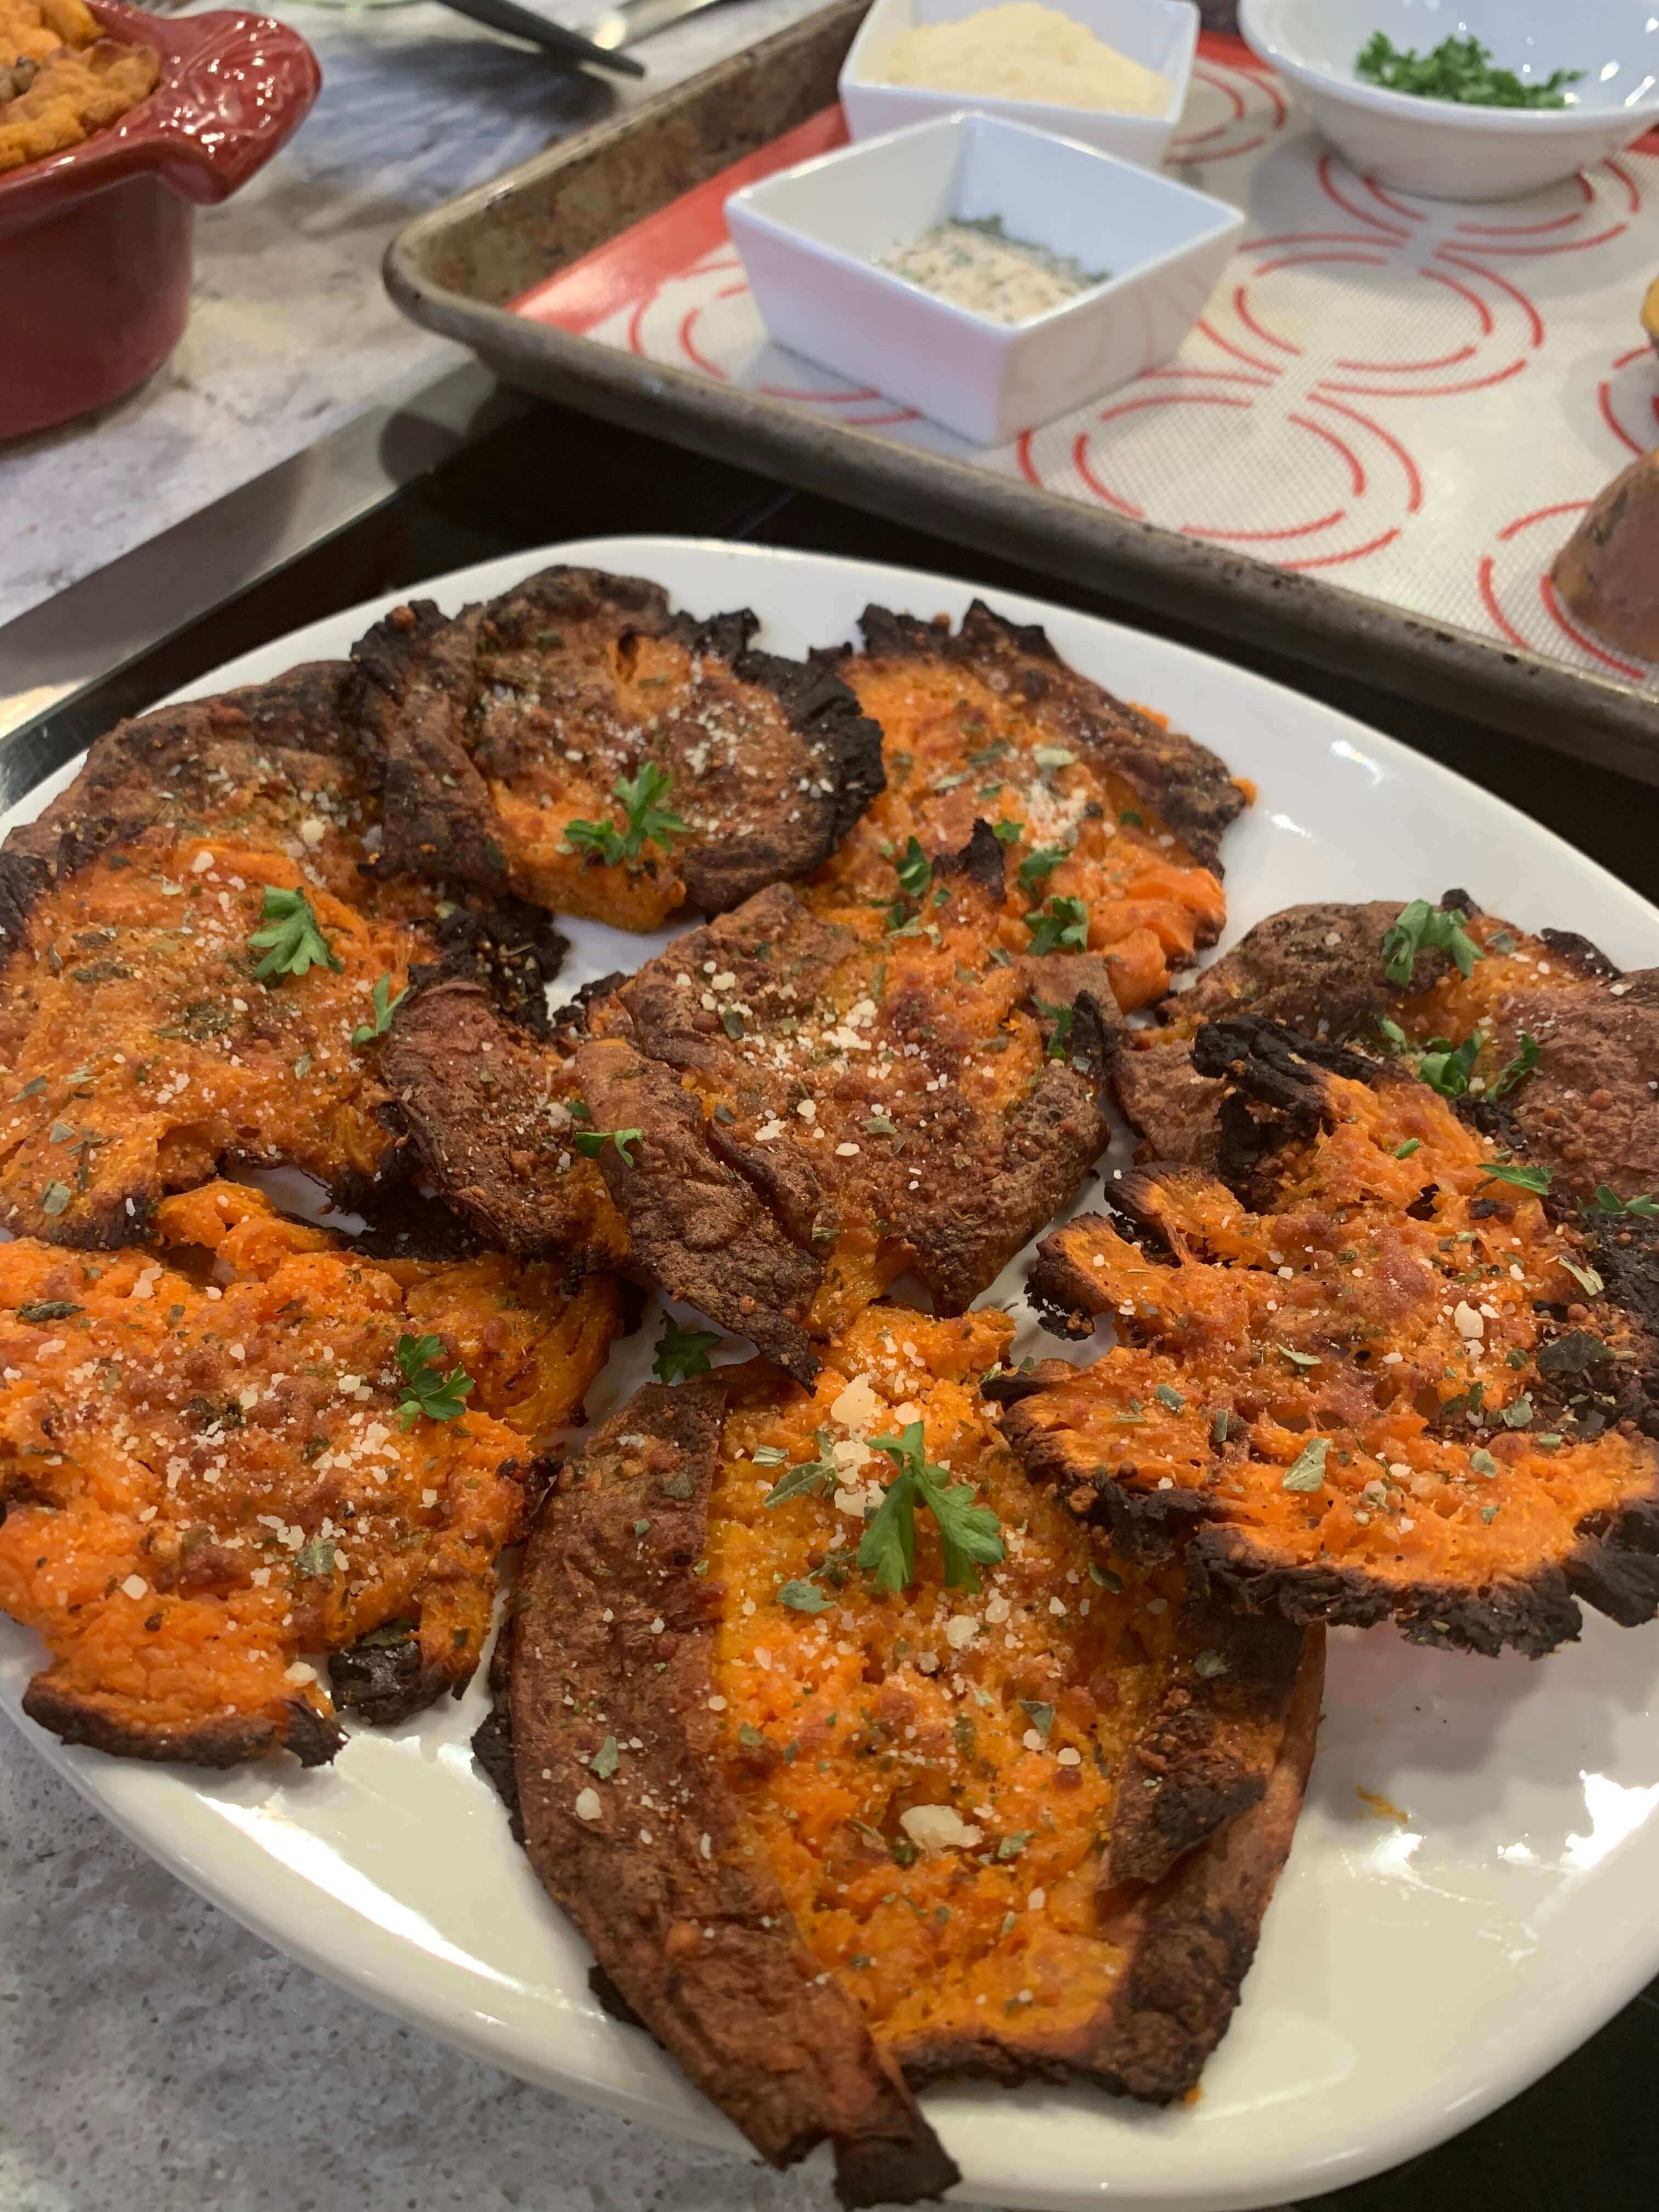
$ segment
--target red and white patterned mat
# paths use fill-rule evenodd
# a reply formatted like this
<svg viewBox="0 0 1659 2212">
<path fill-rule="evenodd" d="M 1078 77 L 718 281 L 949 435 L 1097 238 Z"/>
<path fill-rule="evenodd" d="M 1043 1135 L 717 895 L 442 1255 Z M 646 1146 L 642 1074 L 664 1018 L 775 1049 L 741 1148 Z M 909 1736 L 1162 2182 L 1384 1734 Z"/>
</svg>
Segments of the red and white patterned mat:
<svg viewBox="0 0 1659 2212">
<path fill-rule="evenodd" d="M 526 295 L 514 310 L 656 362 L 668 362 L 1138 518 L 1340 581 L 1389 604 L 1659 690 L 1659 665 L 1634 662 L 1587 635 L 1559 605 L 1547 575 L 1551 558 L 1597 490 L 1632 457 L 1659 443 L 1659 358 L 1640 337 L 1638 304 L 1659 267 L 1659 148 L 1651 141 L 1538 198 L 1502 207 L 1446 204 L 1389 192 L 1346 167 L 1286 100 L 1275 79 L 1238 41 L 1206 36 L 1170 167 L 1180 178 L 1246 210 L 1245 240 L 1174 363 L 1001 448 L 973 448 L 908 410 L 774 348 L 766 338 L 720 210 L 737 185 L 846 141 L 839 109 L 827 111 Z"/>
</svg>

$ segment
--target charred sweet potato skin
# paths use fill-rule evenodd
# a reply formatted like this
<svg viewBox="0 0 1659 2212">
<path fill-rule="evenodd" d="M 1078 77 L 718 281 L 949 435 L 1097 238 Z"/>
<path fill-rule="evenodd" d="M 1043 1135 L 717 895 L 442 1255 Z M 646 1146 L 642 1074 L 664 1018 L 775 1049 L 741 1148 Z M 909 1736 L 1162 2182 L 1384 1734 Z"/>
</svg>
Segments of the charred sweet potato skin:
<svg viewBox="0 0 1659 2212">
<path fill-rule="evenodd" d="M 1010 624 L 975 601 L 957 632 L 872 606 L 862 618 L 866 647 L 836 664 L 883 732 L 887 788 L 816 878 L 807 897 L 822 910 L 890 895 L 887 854 L 915 836 L 930 858 L 951 853 L 965 844 L 976 816 L 1000 825 L 1012 860 L 1004 900 L 1006 949 L 1018 955 L 1032 940 L 1029 915 L 1058 896 L 1080 899 L 1088 914 L 1086 949 L 1109 963 L 1116 999 L 1125 1011 L 1148 1003 L 1168 988 L 1170 974 L 1218 935 L 1225 909 L 1216 868 L 1221 835 L 1246 800 L 1217 757 L 1085 680 L 1060 659 L 1041 630 Z"/>
<path fill-rule="evenodd" d="M 977 1380 L 1006 1350 L 1011 1324 L 994 1312 L 943 1321 L 878 1305 L 834 1345 L 811 1395 L 751 1370 L 733 1370 L 707 1534 L 709 1583 L 723 1590 L 715 1650 L 716 1747 L 749 1828 L 781 1882 L 805 1942 L 858 1999 L 878 2038 L 917 2079 L 946 2070 L 1077 2076 L 1158 2100 L 1185 2093 L 1219 2033 L 1237 1990 L 1189 1972 L 1183 1996 L 1208 2025 L 1162 2073 L 1142 2046 L 1172 2045 L 1146 2017 L 1170 1997 L 1139 1984 L 1129 1904 L 1270 1795 L 1304 1648 L 1299 1633 L 1183 1608 L 1180 1573 L 1103 1561 L 1060 1504 L 1033 1495 L 1000 1440 Z M 922 1419 L 928 1454 L 999 1515 L 1011 1554 L 974 1589 L 947 1589 L 935 1532 L 919 1515 L 915 1583 L 898 1598 L 882 1595 L 857 1571 L 853 1556 L 871 1499 L 890 1469 L 869 1439 Z M 766 1496 L 790 1468 L 828 1455 L 838 1472 L 834 1487 L 769 1507 Z M 920 1807 L 925 1834 L 953 1821 L 951 1841 L 917 1844 L 905 1819 Z"/>
<path fill-rule="evenodd" d="M 373 988 L 384 976 L 394 994 L 407 981 L 408 939 L 307 885 L 293 862 L 274 853 L 158 829 L 112 840 L 90 854 L 69 837 L 57 878 L 0 912 L 0 1219 L 12 1231 L 88 1248 L 115 1247 L 140 1235 L 164 1193 L 204 1180 L 222 1162 L 301 1167 L 348 1200 L 399 1172 L 401 1141 L 383 1114 L 391 1097 L 352 1033 L 374 1018 Z M 309 890 L 319 927 L 340 965 L 258 981 L 250 939 L 260 929 L 266 888 Z"/>
<path fill-rule="evenodd" d="M 691 1300 L 808 1380 L 815 1360 L 808 1341 L 832 1334 L 908 1267 L 916 1269 L 943 1309 L 960 1312 L 1071 1192 L 1108 1135 L 1103 1097 L 1106 1023 L 1116 1018 L 1104 968 L 1090 956 L 1008 958 L 997 942 L 1001 850 L 987 830 L 909 898 L 888 868 L 898 907 L 867 930 L 856 909 L 817 916 L 782 885 L 679 941 L 593 1007 L 576 1074 L 597 1128 L 641 1130 L 629 1158 L 607 1146 L 600 1163 L 641 1263 L 674 1295 Z"/>
<path fill-rule="evenodd" d="M 442 1196 L 489 1241 L 519 1258 L 554 1258 L 575 1273 L 627 1265 L 632 1257 L 629 1237 L 597 1164 L 578 1148 L 580 1094 L 572 1054 L 558 1033 L 538 1038 L 504 1016 L 495 993 L 473 980 L 441 978 L 417 992 L 398 1010 L 380 1055 L 380 1067 L 422 1166 Z"/>
<path fill-rule="evenodd" d="M 608 1343 L 601 1315 L 575 1322 L 555 1284 L 488 1255 L 448 1264 L 364 1262 L 326 1232 L 283 1218 L 257 1191 L 219 1182 L 161 1202 L 159 1251 L 88 1255 L 23 1239 L 0 1246 L 0 1607 L 42 1636 L 52 1661 L 26 1692 L 26 1711 L 68 1740 L 136 1757 L 228 1765 L 285 1746 L 307 1761 L 331 1756 L 340 1738 L 332 1705 L 301 1654 L 340 1653 L 372 1636 L 404 1667 L 401 1713 L 468 1680 L 490 1623 L 498 1553 L 521 1533 L 538 1445 L 572 1414 Z M 476 1383 L 459 1419 L 401 1421 L 405 1382 L 393 1355 L 402 1335 L 434 1334 Z"/>
<path fill-rule="evenodd" d="M 712 1376 L 672 1389 L 647 1385 L 565 1470 L 532 1536 L 515 1607 L 507 1702 L 522 1838 L 540 1879 L 593 1946 L 608 1984 L 773 2165 L 790 2165 L 827 2138 L 835 2152 L 841 2201 L 854 2205 L 935 2197 L 959 2177 L 848 1995 L 804 1949 L 770 1868 L 748 1840 L 716 1754 L 711 1662 L 719 1587 L 692 1571 L 699 1561 L 725 1407 L 725 1384 Z"/>
<path fill-rule="evenodd" d="M 881 785 L 879 734 L 834 674 L 750 649 L 757 619 L 745 612 L 698 622 L 672 612 L 661 588 L 643 580 L 557 567 L 447 623 L 428 601 L 397 610 L 355 647 L 354 709 L 384 763 L 386 860 L 395 870 L 514 890 L 546 907 L 634 929 L 656 928 L 687 902 L 718 912 L 770 883 L 804 875 L 818 864 Z M 614 863 L 568 834 L 573 822 L 627 828 L 613 787 L 651 763 L 673 779 L 662 804 L 684 823 Z"/>
<path fill-rule="evenodd" d="M 1219 1070 L 1249 1116 L 1255 1211 L 1202 1170 L 1146 1168 L 1113 1187 L 1119 1219 L 1084 1218 L 1047 1241 L 1033 1277 L 1034 1293 L 1075 1328 L 1109 1315 L 1119 1344 L 1082 1372 L 1055 1362 L 1006 1416 L 1011 1438 L 1030 1471 L 1145 1553 L 1182 1549 L 1200 1584 L 1298 1621 L 1397 1622 L 1410 1638 L 1491 1652 L 1510 1644 L 1535 1655 L 1577 1633 L 1580 1598 L 1626 1623 L 1650 1618 L 1659 1602 L 1659 1410 L 1645 1259 L 1629 1231 L 1606 1264 L 1595 1239 L 1549 1214 L 1535 1193 L 1493 1176 L 1505 1157 L 1422 1083 L 1267 1024 L 1241 1020 L 1200 1032 L 1198 1065 Z"/>
</svg>

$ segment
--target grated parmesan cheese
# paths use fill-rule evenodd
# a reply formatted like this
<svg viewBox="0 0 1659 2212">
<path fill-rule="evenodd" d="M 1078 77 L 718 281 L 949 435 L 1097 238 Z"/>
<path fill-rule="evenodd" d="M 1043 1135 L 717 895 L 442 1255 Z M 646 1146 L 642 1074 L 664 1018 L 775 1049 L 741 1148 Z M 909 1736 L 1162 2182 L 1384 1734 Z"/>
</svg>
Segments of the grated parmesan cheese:
<svg viewBox="0 0 1659 2212">
<path fill-rule="evenodd" d="M 917 26 L 896 36 L 871 64 L 871 81 L 1133 114 L 1161 115 L 1170 105 L 1170 81 L 1103 42 L 1082 23 L 1035 0 L 1009 0 L 957 21 Z"/>
</svg>

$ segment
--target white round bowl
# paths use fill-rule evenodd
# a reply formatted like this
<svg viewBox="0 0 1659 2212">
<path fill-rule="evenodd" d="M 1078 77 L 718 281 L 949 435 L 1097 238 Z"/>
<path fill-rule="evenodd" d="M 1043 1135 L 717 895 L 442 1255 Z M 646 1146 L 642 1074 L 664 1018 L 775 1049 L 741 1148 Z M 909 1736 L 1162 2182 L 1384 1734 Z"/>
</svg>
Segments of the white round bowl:
<svg viewBox="0 0 1659 2212">
<path fill-rule="evenodd" d="M 1474 201 L 1506 200 L 1534 192 L 1615 153 L 1659 122 L 1659 5 L 1651 0 L 1241 0 L 1240 31 L 1254 52 L 1277 70 L 1318 127 L 1354 167 L 1382 185 L 1431 198 Z M 1428 52 L 1449 36 L 1474 36 L 1491 51 L 1495 64 L 1539 82 L 1559 68 L 1584 71 L 1562 109 L 1508 109 L 1463 105 L 1389 91 L 1357 78 L 1354 62 L 1364 46 L 1380 29 L 1397 48 Z"/>
</svg>

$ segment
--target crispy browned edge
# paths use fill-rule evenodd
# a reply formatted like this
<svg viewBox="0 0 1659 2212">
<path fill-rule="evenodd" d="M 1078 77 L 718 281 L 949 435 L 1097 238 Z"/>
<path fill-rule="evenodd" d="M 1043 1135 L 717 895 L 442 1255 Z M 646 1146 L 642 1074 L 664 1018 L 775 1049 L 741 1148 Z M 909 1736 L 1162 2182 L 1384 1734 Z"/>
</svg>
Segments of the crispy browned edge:
<svg viewBox="0 0 1659 2212">
<path fill-rule="evenodd" d="M 771 1871 L 746 1851 L 737 1808 L 721 1777 L 709 1698 L 713 1636 L 720 1594 L 690 1572 L 702 1553 L 726 1406 L 726 1382 L 716 1374 L 673 1388 L 646 1384 L 563 1473 L 529 1540 L 512 1618 L 512 1658 L 494 1676 L 506 1710 L 479 1747 L 488 1770 L 501 1771 L 510 1730 L 522 1840 L 543 1885 L 593 1948 L 603 1973 L 651 2033 L 775 2166 L 791 2165 L 826 2139 L 835 2151 L 837 2194 L 848 2207 L 937 2197 L 959 2178 L 891 2062 L 877 2046 L 855 2003 L 805 1951 Z M 607 1736 L 623 1747 L 615 1777 L 599 1778 L 589 1764 Z M 582 1789 L 593 1788 L 604 1808 L 598 1822 L 584 1821 L 574 1808 Z"/>
<path fill-rule="evenodd" d="M 1211 1493 L 1179 1488 L 1138 1494 L 1121 1487 L 1108 1470 L 1074 1462 L 1061 1437 L 1037 1429 L 1023 1409 L 1036 1391 L 1075 1382 L 1077 1368 L 1055 1360 L 1010 1380 L 1005 1430 L 1030 1474 L 1069 1496 L 1092 1492 L 1089 1515 L 1133 1557 L 1152 1560 L 1182 1551 L 1196 1590 L 1260 1614 L 1278 1613 L 1292 1622 L 1370 1626 L 1391 1618 L 1409 1641 L 1492 1655 L 1510 1646 L 1537 1657 L 1579 1635 L 1582 1601 L 1623 1626 L 1640 1626 L 1659 1613 L 1659 1455 L 1651 1493 L 1582 1521 L 1571 1553 L 1526 1578 L 1478 1589 L 1438 1581 L 1395 1586 L 1358 1568 L 1285 1563 L 1223 1519 Z M 1412 1076 L 1269 1022 L 1244 1018 L 1206 1024 L 1196 1041 L 1197 1066 L 1228 1087 L 1222 1118 L 1222 1179 L 1247 1195 L 1271 1176 L 1273 1146 L 1320 1121 L 1325 1075 L 1333 1073 L 1376 1085 L 1413 1085 Z M 1595 1389 L 1598 1367 L 1617 1383 L 1606 1395 L 1607 1414 L 1659 1439 L 1659 1222 L 1621 1216 L 1597 1227 L 1588 1249 L 1630 1354 L 1613 1365 L 1589 1353 L 1603 1340 L 1554 1316 L 1539 1363 L 1540 1375 L 1554 1376 L 1562 1395 Z M 1034 1302 L 1066 1334 L 1088 1334 L 1100 1304 L 1090 1276 L 1069 1260 L 1065 1239 L 1088 1229 L 1086 1218 L 1043 1241 L 1028 1284 Z M 1160 1178 L 1192 1172 L 1185 1164 L 1146 1167 L 1113 1186 L 1113 1206 L 1151 1252 L 1159 1245 L 1152 1203 Z M 1227 1137 L 1229 1120 L 1248 1133 L 1237 1146 Z"/>
<path fill-rule="evenodd" d="M 822 1277 L 818 1184 L 789 1151 L 738 1145 L 707 1121 L 680 1079 L 683 1071 L 714 1064 L 718 1054 L 688 1030 L 673 975 L 712 959 L 738 977 L 738 995 L 753 998 L 775 978 L 786 951 L 803 994 L 856 946 L 851 933 L 812 915 L 788 886 L 778 885 L 685 937 L 619 985 L 606 1005 L 607 1035 L 580 1046 L 576 1063 L 582 1091 L 600 1127 L 642 1130 L 630 1159 L 607 1146 L 600 1163 L 641 1265 L 668 1291 L 750 1339 L 805 1382 L 818 1365 L 802 1323 Z M 1073 1010 L 1067 1057 L 1046 1061 L 1033 1091 L 1003 1123 L 1003 1158 L 964 1203 L 958 1176 L 921 1151 L 910 1156 L 924 1187 L 897 1229 L 941 1311 L 962 1312 L 1033 1231 L 1070 1197 L 1109 1134 L 1103 1099 L 1107 1038 L 1118 1019 L 1104 963 L 1087 955 L 1020 963 L 1034 998 L 1041 984 Z M 939 871 L 956 871 L 984 891 L 990 866 L 1000 896 L 1002 851 L 988 830 Z"/>
<path fill-rule="evenodd" d="M 1012 2083 L 1035 2077 L 1061 2081 L 1080 2075 L 1114 2093 L 1164 2105 L 1189 2094 L 1230 2024 L 1257 1947 L 1264 1917 L 1291 1848 L 1313 1757 L 1324 1677 L 1324 1635 L 1317 1629 L 1308 1636 L 1266 1785 L 1254 1804 L 1182 1859 L 1164 1879 L 1151 1888 L 1127 1886 L 1103 1903 L 1102 1934 L 1128 1954 L 1116 1990 L 1102 2011 L 1072 2036 L 1036 2044 L 992 2026 L 978 2036 L 916 2041 L 896 2048 L 907 2078 L 918 2083 L 967 2071 Z"/>
<path fill-rule="evenodd" d="M 580 1218 L 569 1209 L 556 1151 L 537 1152 L 519 1137 L 512 1116 L 534 1114 L 550 1063 L 563 1063 L 568 1051 L 557 1036 L 540 1037 L 506 1017 L 494 993 L 475 979 L 441 977 L 413 992 L 398 1008 L 380 1052 L 380 1070 L 424 1170 L 441 1197 L 494 1245 L 520 1259 L 566 1258 L 576 1271 L 617 1258 L 586 1249 Z"/>
<path fill-rule="evenodd" d="M 1219 850 L 1224 831 L 1247 805 L 1246 795 L 1218 754 L 1179 732 L 1170 730 L 1077 672 L 1060 656 L 1040 626 L 1014 624 L 975 598 L 954 635 L 943 625 L 871 605 L 860 617 L 866 653 L 872 661 L 927 655 L 969 669 L 1012 690 L 1101 767 L 1122 776 L 1181 837 L 1200 863 L 1220 874 Z"/>
<path fill-rule="evenodd" d="M 644 579 L 557 565 L 531 577 L 494 602 L 468 607 L 451 620 L 428 599 L 396 609 L 354 645 L 350 710 L 378 751 L 384 772 L 385 853 L 392 870 L 501 887 L 508 868 L 486 781 L 452 730 L 457 700 L 469 689 L 477 627 L 499 615 L 570 621 L 608 620 L 647 635 L 675 637 L 695 654 L 723 659 L 738 680 L 769 692 L 803 749 L 803 767 L 830 780 L 831 792 L 805 803 L 795 777 L 780 775 L 773 835 L 677 847 L 674 857 L 694 907 L 724 911 L 781 877 L 803 877 L 821 864 L 884 784 L 880 732 L 839 678 L 821 664 L 795 662 L 750 647 L 759 620 L 746 609 L 701 620 L 672 613 L 662 587 Z"/>
<path fill-rule="evenodd" d="M 1382 973 L 1382 940 L 1404 902 L 1316 903 L 1289 908 L 1261 921 L 1230 951 L 1156 1010 L 1167 1029 L 1121 1038 L 1111 1073 L 1119 1105 L 1158 1158 L 1212 1165 L 1218 1156 L 1220 1083 L 1193 1069 L 1190 1042 L 1195 1024 L 1236 1016 L 1261 1018 L 1366 1050 L 1380 1044 L 1380 1023 L 1450 969 L 1445 952 L 1420 953 L 1407 984 L 1390 984 Z M 1498 1106 L 1470 1095 L 1458 1107 L 1484 1133 L 1519 1142 L 1583 1195 L 1603 1179 L 1628 1196 L 1659 1188 L 1659 1117 L 1650 1086 L 1659 1072 L 1659 969 L 1625 975 L 1589 940 L 1574 933 L 1547 928 L 1538 933 L 1551 952 L 1552 978 L 1540 977 L 1516 1016 L 1516 1030 L 1536 1029 L 1545 1048 L 1536 1069 Z M 1443 892 L 1440 906 L 1480 911 L 1466 890 Z"/>
<path fill-rule="evenodd" d="M 739 1829 L 719 1784 L 707 1709 L 708 1645 L 721 1595 L 684 1572 L 702 1555 L 726 1387 L 718 1374 L 673 1390 L 647 1385 L 593 1440 L 576 1468 L 607 1461 L 620 1434 L 647 1438 L 651 1468 L 593 1499 L 562 1484 L 533 1535 L 513 1616 L 511 1656 L 501 1652 L 491 1671 L 496 1705 L 473 1744 L 550 1892 L 587 1935 L 600 1960 L 593 1985 L 612 2010 L 606 1984 L 765 2150 L 708 2073 L 773 2043 L 739 2044 L 732 2027 L 732 1994 L 721 1984 L 726 2029 L 711 2053 L 702 2047 L 704 2023 L 662 2003 L 672 1953 L 655 1895 L 647 1917 L 617 1910 L 634 1897 L 632 1869 L 618 1872 L 617 1850 L 574 1816 L 574 1795 L 589 1777 L 580 1763 L 606 1734 L 644 1736 L 641 1782 L 657 1804 L 686 1804 L 686 1834 L 699 1823 L 728 1852 Z M 1188 2091 L 1230 2020 L 1296 1820 L 1313 1747 L 1323 1666 L 1323 1637 L 1190 1607 L 1183 1639 L 1225 1660 L 1226 1674 L 1172 1685 L 1127 1759 L 1099 1888 L 1105 1932 L 1131 1954 L 1112 2002 L 1074 2037 L 1049 2040 L 1010 2027 L 950 2042 L 919 2040 L 895 2051 L 908 2080 L 969 2072 L 1007 2080 L 1086 2077 L 1115 2092 L 1164 2102 Z M 617 1649 L 597 1626 L 605 1606 L 620 1616 L 620 1648 L 635 1655 L 639 1703 L 578 1725 L 564 1699 L 614 1681 Z M 771 1913 L 779 1941 L 794 1944 L 781 1896 L 750 1865 L 743 1910 Z M 682 1795 L 683 1770 L 651 1763 L 662 1705 L 671 1705 L 676 1757 L 689 1760 L 690 1797 Z M 622 1850 L 654 1872 L 662 1839 Z M 647 1571 L 659 1560 L 684 1577 L 678 1590 Z"/>
<path fill-rule="evenodd" d="M 32 1681 L 22 1694 L 22 1709 L 27 1717 L 70 1746 L 88 1747 L 108 1754 L 152 1762 L 172 1762 L 223 1770 L 281 1748 L 292 1752 L 307 1768 L 331 1761 L 346 1739 L 338 1724 L 301 1698 L 284 1702 L 281 1719 L 270 1715 L 226 1717 L 191 1729 L 142 1731 L 125 1727 L 94 1698 L 78 1699 L 59 1690 L 43 1674 Z"/>
</svg>

